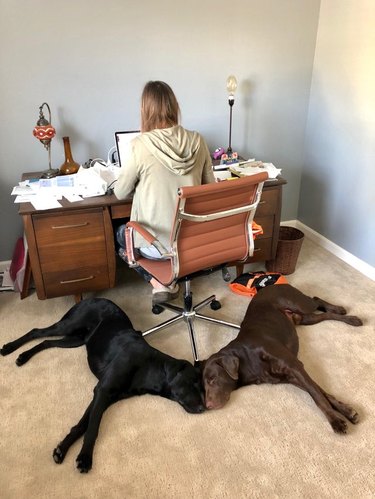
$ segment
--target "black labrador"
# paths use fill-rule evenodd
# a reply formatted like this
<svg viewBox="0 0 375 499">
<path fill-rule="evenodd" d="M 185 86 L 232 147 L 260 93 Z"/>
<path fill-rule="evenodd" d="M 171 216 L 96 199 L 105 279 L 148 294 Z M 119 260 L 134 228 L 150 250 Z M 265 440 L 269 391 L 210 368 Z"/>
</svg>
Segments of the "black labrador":
<svg viewBox="0 0 375 499">
<path fill-rule="evenodd" d="M 237 337 L 226 346 L 201 363 L 203 370 L 203 381 L 205 389 L 206 409 L 217 409 L 224 406 L 228 400 L 232 391 L 244 385 L 267 383 L 290 383 L 308 392 L 327 418 L 335 432 L 344 434 L 347 430 L 346 419 L 355 425 L 360 419 L 355 410 L 326 392 L 311 379 L 298 359 L 299 342 L 295 325 L 309 325 L 328 320 L 341 321 L 353 326 L 359 326 L 363 323 L 358 317 L 346 315 L 346 311 L 343 307 L 331 304 L 317 297 L 311 298 L 305 295 L 297 289 L 287 284 L 282 284 L 265 287 L 256 294 L 249 305 Z"/>
<path fill-rule="evenodd" d="M 11 353 L 31 340 L 42 338 L 59 336 L 63 338 L 46 340 L 20 354 L 16 361 L 18 367 L 24 364 L 35 354 L 51 347 L 70 348 L 86 345 L 88 362 L 91 370 L 98 379 L 93 398 L 78 424 L 71 428 L 70 432 L 53 451 L 53 457 L 56 463 L 62 463 L 68 450 L 74 442 L 84 435 L 82 448 L 77 458 L 77 467 L 82 474 L 91 470 L 93 451 L 103 413 L 111 405 L 119 400 L 148 393 L 158 395 L 177 402 L 189 413 L 200 413 L 204 411 L 204 397 L 200 369 L 192 366 L 188 361 L 175 359 L 157 350 L 149 345 L 138 331 L 134 329 L 128 317 L 119 307 L 109 300 L 102 298 L 94 298 L 81 301 L 75 305 L 57 323 L 45 328 L 35 328 L 23 336 L 3 346 L 0 352 L 4 356 Z"/>
</svg>

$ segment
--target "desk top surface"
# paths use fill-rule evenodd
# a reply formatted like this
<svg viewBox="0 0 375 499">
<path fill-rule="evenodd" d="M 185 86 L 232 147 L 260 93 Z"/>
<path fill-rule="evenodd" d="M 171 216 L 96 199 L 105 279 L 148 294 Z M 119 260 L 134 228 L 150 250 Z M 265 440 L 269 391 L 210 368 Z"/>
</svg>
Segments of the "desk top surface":
<svg viewBox="0 0 375 499">
<path fill-rule="evenodd" d="M 20 203 L 19 208 L 19 215 L 28 215 L 38 213 L 50 213 L 68 209 L 72 210 L 86 208 L 92 208 L 99 207 L 128 205 L 132 203 L 132 199 L 120 200 L 113 194 L 106 195 L 84 198 L 83 200 L 72 203 L 63 197 L 59 202 L 62 206 L 61 207 L 47 210 L 36 210 L 31 203 Z M 267 180 L 264 185 L 264 188 L 268 188 L 276 186 L 280 186 L 287 183 L 285 179 L 280 176 L 275 179 Z M 41 175 L 43 172 L 27 172 L 22 175 L 22 180 L 26 180 L 31 178 L 35 178 Z"/>
<path fill-rule="evenodd" d="M 73 209 L 91 208 L 118 205 L 128 205 L 132 203 L 132 199 L 120 200 L 113 194 L 109 195 L 105 195 L 85 198 L 83 200 L 72 203 L 63 197 L 59 202 L 62 206 L 61 207 L 47 210 L 36 210 L 31 203 L 20 203 L 19 208 L 19 214 L 22 215 L 38 213 L 55 212 L 68 209 L 75 210 Z M 26 180 L 32 178 L 36 178 L 42 174 L 42 172 L 27 172 L 22 175 L 22 180 Z"/>
</svg>

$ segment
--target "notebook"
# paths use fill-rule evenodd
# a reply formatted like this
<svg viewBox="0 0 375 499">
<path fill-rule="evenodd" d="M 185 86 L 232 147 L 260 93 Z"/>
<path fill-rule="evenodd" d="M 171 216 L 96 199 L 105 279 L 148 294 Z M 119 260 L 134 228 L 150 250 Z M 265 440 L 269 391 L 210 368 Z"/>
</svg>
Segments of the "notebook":
<svg viewBox="0 0 375 499">
<path fill-rule="evenodd" d="M 138 135 L 140 134 L 140 131 L 119 131 L 115 133 L 115 142 L 117 150 L 118 161 L 121 168 L 123 163 L 129 152 L 130 141 Z"/>
</svg>

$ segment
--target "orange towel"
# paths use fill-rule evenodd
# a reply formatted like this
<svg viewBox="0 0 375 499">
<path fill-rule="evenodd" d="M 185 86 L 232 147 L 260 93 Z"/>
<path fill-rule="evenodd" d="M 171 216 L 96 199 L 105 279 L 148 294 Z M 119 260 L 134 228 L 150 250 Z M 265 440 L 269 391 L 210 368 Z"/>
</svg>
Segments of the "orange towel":
<svg viewBox="0 0 375 499">
<path fill-rule="evenodd" d="M 252 223 L 252 228 L 254 240 L 258 235 L 263 235 L 263 230 L 261 226 L 254 221 Z"/>
</svg>

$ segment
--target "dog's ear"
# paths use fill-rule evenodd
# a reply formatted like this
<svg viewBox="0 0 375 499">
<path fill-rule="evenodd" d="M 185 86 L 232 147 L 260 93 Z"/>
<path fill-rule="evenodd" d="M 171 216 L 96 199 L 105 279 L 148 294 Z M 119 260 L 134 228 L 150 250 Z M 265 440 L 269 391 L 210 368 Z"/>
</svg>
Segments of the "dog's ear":
<svg viewBox="0 0 375 499">
<path fill-rule="evenodd" d="M 219 365 L 221 365 L 230 377 L 234 380 L 238 380 L 239 376 L 239 358 L 233 355 L 224 355 L 217 360 Z"/>
</svg>

